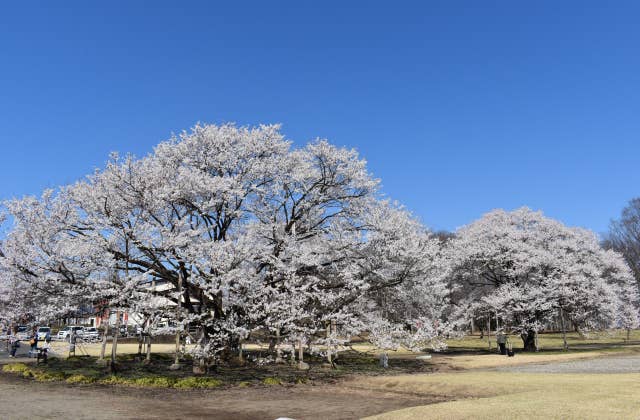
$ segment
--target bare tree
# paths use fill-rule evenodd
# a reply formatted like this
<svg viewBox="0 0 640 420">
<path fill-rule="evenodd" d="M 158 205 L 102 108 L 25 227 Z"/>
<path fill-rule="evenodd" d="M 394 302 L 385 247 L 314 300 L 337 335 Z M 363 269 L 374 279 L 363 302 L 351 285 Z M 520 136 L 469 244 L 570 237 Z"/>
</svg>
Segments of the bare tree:
<svg viewBox="0 0 640 420">
<path fill-rule="evenodd" d="M 610 224 L 609 230 L 603 242 L 605 248 L 612 249 L 622 254 L 626 260 L 634 275 L 640 291 L 640 196 L 629 201 L 627 205 L 622 211 L 620 219 L 612 220 Z"/>
</svg>

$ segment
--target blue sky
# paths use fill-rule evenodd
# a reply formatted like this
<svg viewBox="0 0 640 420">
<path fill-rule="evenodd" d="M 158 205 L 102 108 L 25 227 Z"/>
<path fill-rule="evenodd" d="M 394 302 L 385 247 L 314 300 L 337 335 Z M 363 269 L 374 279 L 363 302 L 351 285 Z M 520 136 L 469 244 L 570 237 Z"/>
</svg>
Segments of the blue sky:
<svg viewBox="0 0 640 420">
<path fill-rule="evenodd" d="M 537 2 L 450 1 L 432 2 L 279 2 L 6 2 L 0 8 L 0 199 L 39 193 L 45 188 L 72 182 L 104 164 L 110 150 L 145 155 L 159 142 L 199 121 L 217 123 L 232 121 L 239 124 L 282 123 L 284 133 L 299 145 L 318 136 L 361 151 L 374 175 L 382 179 L 385 194 L 403 203 L 434 229 L 455 229 L 494 208 L 512 209 L 526 204 L 566 223 L 603 231 L 630 198 L 639 195 L 640 164 L 640 2 L 541 1 Z"/>
</svg>

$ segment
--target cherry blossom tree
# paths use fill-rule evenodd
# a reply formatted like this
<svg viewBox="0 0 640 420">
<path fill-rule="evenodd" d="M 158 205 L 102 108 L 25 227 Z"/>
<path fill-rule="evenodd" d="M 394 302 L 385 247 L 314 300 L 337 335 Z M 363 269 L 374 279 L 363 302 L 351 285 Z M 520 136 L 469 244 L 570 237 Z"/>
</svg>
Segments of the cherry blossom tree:
<svg viewBox="0 0 640 420">
<path fill-rule="evenodd" d="M 350 333 L 370 327 L 372 318 L 402 325 L 410 317 L 414 334 L 423 343 L 437 338 L 446 301 L 438 242 L 403 209 L 382 200 L 377 183 L 355 151 L 338 148 L 321 139 L 294 150 L 275 125 L 249 128 L 226 125 L 198 125 L 192 130 L 159 144 L 152 154 L 140 159 L 113 154 L 105 167 L 73 185 L 47 192 L 40 198 L 29 197 L 5 203 L 15 222 L 6 242 L 12 253 L 2 263 L 19 275 L 29 290 L 43 289 L 43 305 L 61 312 L 85 297 L 115 310 L 136 310 L 151 316 L 159 313 L 175 322 L 178 335 L 187 325 L 198 329 L 195 370 L 202 373 L 210 363 L 241 354 L 242 341 L 258 332 L 273 334 L 299 347 L 301 367 L 303 343 L 325 345 L 328 355 L 339 340 L 337 326 Z M 386 289 L 393 289 L 393 299 L 380 300 Z M 359 312 L 364 307 L 377 315 L 372 317 Z M 151 281 L 166 287 L 147 287 Z"/>
<path fill-rule="evenodd" d="M 457 305 L 498 313 L 500 318 L 521 335 L 526 351 L 536 350 L 536 334 L 560 311 L 562 320 L 568 319 L 576 329 L 601 328 L 614 325 L 623 317 L 626 326 L 635 325 L 633 313 L 637 314 L 637 294 L 633 290 L 633 278 L 620 255 L 602 250 L 594 233 L 582 229 L 566 227 L 559 222 L 545 217 L 541 213 L 522 208 L 511 212 L 497 210 L 490 212 L 477 221 L 460 229 L 451 243 L 452 277 L 455 284 Z"/>
</svg>

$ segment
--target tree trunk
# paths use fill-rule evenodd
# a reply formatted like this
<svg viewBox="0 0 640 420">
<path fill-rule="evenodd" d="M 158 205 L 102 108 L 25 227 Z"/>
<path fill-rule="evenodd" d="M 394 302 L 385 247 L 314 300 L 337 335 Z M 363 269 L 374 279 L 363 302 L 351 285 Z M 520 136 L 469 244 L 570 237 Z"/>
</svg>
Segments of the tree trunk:
<svg viewBox="0 0 640 420">
<path fill-rule="evenodd" d="M 112 336 L 112 344 L 111 359 L 109 368 L 112 373 L 116 372 L 116 365 L 117 347 L 117 343 L 120 325 L 120 313 L 119 309 L 116 313 L 116 321 Z"/>
<path fill-rule="evenodd" d="M 272 336 L 269 337 L 269 342 L 268 353 L 271 354 L 275 353 L 276 351 L 276 338 Z"/>
<path fill-rule="evenodd" d="M 536 333 L 534 330 L 530 330 L 525 333 L 520 334 L 523 341 L 523 351 L 528 352 L 533 352 L 537 351 L 536 342 Z"/>
<path fill-rule="evenodd" d="M 105 357 L 107 338 L 109 331 L 109 325 L 108 321 L 105 325 L 105 329 L 102 341 L 100 357 L 99 356 L 99 361 L 103 361 Z"/>
<path fill-rule="evenodd" d="M 143 342 L 144 336 L 141 331 L 137 338 L 138 340 L 138 356 L 141 357 L 142 355 Z"/>
<path fill-rule="evenodd" d="M 492 347 L 491 338 L 491 333 L 490 318 L 490 314 L 489 317 L 487 319 L 487 338 L 489 351 L 491 351 Z"/>
<path fill-rule="evenodd" d="M 560 319 L 562 332 L 563 340 L 563 348 L 566 352 L 568 349 L 568 345 L 566 335 L 566 329 L 565 325 L 564 314 L 562 308 L 560 308 Z"/>
<path fill-rule="evenodd" d="M 178 271 L 178 282 L 177 286 L 178 296 L 176 308 L 176 321 L 178 324 L 176 329 L 175 344 L 175 356 L 174 363 L 169 368 L 173 370 L 177 370 L 181 368 L 180 361 L 180 338 L 181 332 L 179 327 L 181 320 L 182 289 L 183 278 L 182 267 L 182 263 L 180 268 Z"/>
<path fill-rule="evenodd" d="M 276 330 L 275 349 L 276 353 L 276 357 L 275 362 L 279 364 L 280 363 L 284 363 L 284 358 L 283 360 L 281 351 L 280 342 L 280 328 L 277 328 Z"/>
<path fill-rule="evenodd" d="M 327 322 L 326 339 L 327 337 L 327 360 L 328 364 L 333 365 L 332 358 L 332 346 L 330 345 L 331 337 L 331 326 L 332 326 L 330 322 Z"/>
<path fill-rule="evenodd" d="M 310 366 L 306 363 L 304 362 L 303 358 L 304 346 L 302 338 L 299 341 L 299 349 L 298 360 L 299 358 L 298 365 L 298 369 L 304 370 L 308 370 Z"/>
<path fill-rule="evenodd" d="M 146 338 L 145 336 L 146 342 L 146 354 L 145 363 L 148 364 L 151 362 L 151 335 L 149 334 L 147 334 Z"/>
<path fill-rule="evenodd" d="M 181 368 L 180 361 L 180 331 L 176 332 L 175 341 L 175 355 L 174 362 L 170 367 L 171 370 L 178 370 Z"/>
<path fill-rule="evenodd" d="M 206 360 L 204 355 L 200 354 L 198 359 L 194 359 L 192 368 L 193 374 L 198 375 L 202 375 L 206 374 L 208 369 Z M 201 349 L 206 346 L 207 338 L 205 328 L 201 326 L 199 329 L 199 339 L 197 345 Z"/>
</svg>

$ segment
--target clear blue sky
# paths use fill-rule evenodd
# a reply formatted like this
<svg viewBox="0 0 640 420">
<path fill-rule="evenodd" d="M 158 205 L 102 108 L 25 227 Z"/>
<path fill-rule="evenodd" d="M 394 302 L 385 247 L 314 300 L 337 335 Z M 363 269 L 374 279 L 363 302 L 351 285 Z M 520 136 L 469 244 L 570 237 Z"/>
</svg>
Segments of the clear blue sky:
<svg viewBox="0 0 640 420">
<path fill-rule="evenodd" d="M 453 229 L 474 220 L 489 209 L 529 206 L 572 225 L 584 226 L 602 232 L 630 198 L 640 195 L 640 2 L 535 1 L 346 2 L 288 2 L 133 2 L 15 2 L 0 5 L 0 199 L 20 196 L 74 181 L 104 164 L 110 150 L 145 155 L 158 142 L 198 122 L 282 123 L 284 133 L 299 144 L 319 136 L 358 150 L 368 160 L 371 172 L 382 180 L 385 194 L 403 203 L 433 229 Z"/>
</svg>

